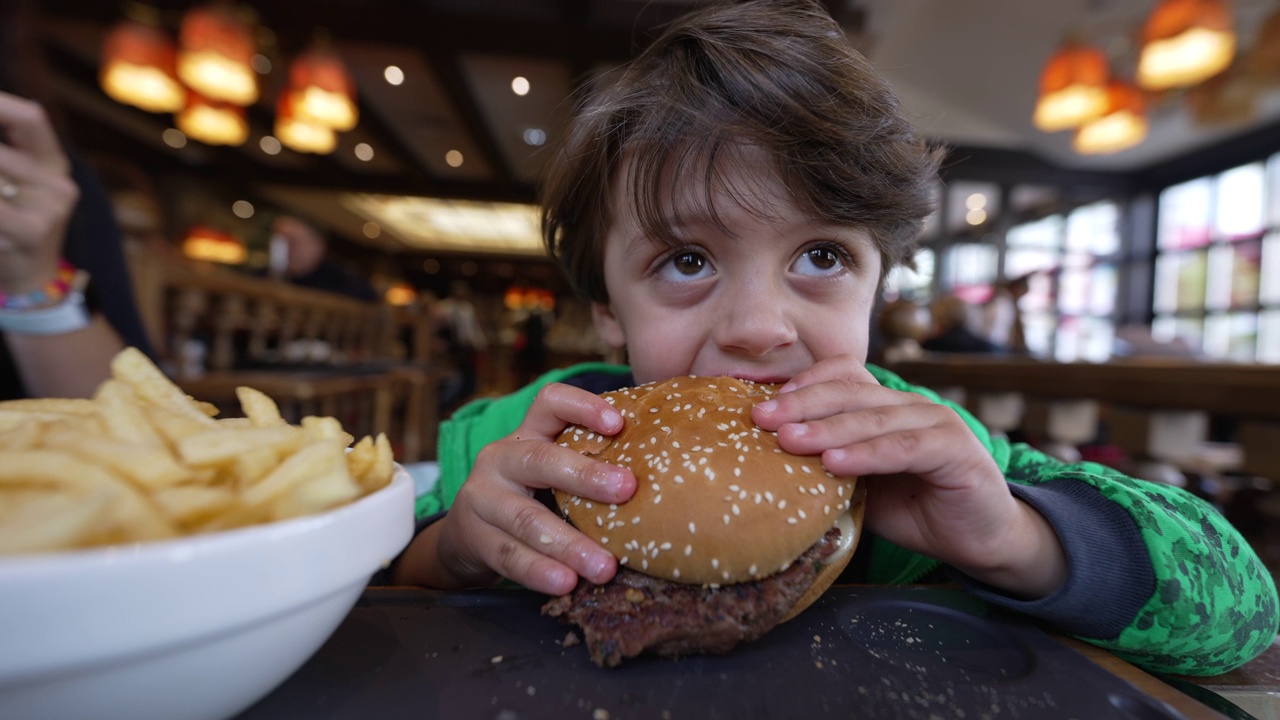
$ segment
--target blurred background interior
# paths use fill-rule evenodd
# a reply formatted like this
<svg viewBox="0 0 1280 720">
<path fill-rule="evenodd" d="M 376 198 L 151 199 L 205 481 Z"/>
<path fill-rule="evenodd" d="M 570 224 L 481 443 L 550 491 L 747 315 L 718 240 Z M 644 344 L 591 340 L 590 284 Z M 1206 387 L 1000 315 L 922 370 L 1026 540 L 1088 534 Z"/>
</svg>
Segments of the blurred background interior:
<svg viewBox="0 0 1280 720">
<path fill-rule="evenodd" d="M 507 392 L 542 369 L 604 356 L 588 311 L 542 254 L 535 203 L 538 172 L 579 86 L 600 81 L 698 0 L 261 0 L 249 3 L 46 1 L 33 3 L 66 140 L 98 170 L 128 238 L 136 292 L 160 359 L 196 396 L 211 397 L 256 372 L 276 378 L 250 382 L 268 392 L 395 426 L 400 458 L 433 458 L 435 422 L 470 397 Z M 825 0 L 851 42 L 887 75 L 925 136 L 950 151 L 914 269 L 895 270 L 886 281 L 874 357 L 961 399 L 995 427 L 1070 457 L 1092 457 L 1195 487 L 1224 506 L 1248 495 L 1258 534 L 1272 531 L 1269 478 L 1279 478 L 1280 365 L 1280 0 L 972 0 Z M 1047 362 L 1137 374 L 1040 377 Z M 311 255 L 325 264 L 325 281 L 285 283 L 315 270 L 290 268 Z M 312 228 L 318 250 L 301 249 L 289 223 Z"/>
</svg>

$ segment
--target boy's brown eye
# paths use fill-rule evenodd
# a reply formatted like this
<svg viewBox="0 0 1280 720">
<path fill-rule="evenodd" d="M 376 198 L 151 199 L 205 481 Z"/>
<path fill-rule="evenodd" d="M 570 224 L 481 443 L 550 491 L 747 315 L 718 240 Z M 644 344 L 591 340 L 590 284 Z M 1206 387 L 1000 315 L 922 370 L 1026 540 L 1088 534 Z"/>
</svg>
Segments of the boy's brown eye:
<svg viewBox="0 0 1280 720">
<path fill-rule="evenodd" d="M 839 256 L 832 250 L 828 248 L 814 248 L 807 251 L 811 261 L 816 268 L 824 270 L 831 269 L 835 267 L 839 264 L 840 260 Z"/>
<path fill-rule="evenodd" d="M 682 274 L 689 275 L 695 275 L 699 273 L 705 265 L 705 258 L 696 253 L 682 253 L 672 257 L 672 263 L 676 270 Z"/>
</svg>

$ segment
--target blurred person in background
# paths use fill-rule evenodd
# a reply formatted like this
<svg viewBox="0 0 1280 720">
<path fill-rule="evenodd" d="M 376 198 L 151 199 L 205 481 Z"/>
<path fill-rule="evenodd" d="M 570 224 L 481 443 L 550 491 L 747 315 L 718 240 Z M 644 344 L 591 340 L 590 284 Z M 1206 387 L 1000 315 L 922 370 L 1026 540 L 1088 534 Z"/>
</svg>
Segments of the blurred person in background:
<svg viewBox="0 0 1280 720">
<path fill-rule="evenodd" d="M 380 298 L 371 283 L 365 278 L 332 259 L 328 253 L 328 240 L 318 228 L 306 221 L 291 215 L 280 215 L 273 221 L 270 253 L 272 262 L 269 271 L 272 276 L 303 287 L 340 294 L 368 302 L 377 302 Z"/>
<path fill-rule="evenodd" d="M 53 396 L 88 397 L 109 374 L 110 359 L 127 344 L 151 352 L 137 309 L 123 254 L 121 237 L 107 195 L 89 167 L 60 141 L 46 103 L 45 67 L 39 52 L 30 11 L 24 1 L 0 1 L 0 334 L 0 399 Z"/>
<path fill-rule="evenodd" d="M 456 280 L 451 283 L 449 295 L 436 305 L 439 321 L 440 332 L 446 344 L 448 358 L 456 374 L 455 381 L 442 388 L 440 400 L 441 417 L 446 415 L 474 395 L 477 385 L 479 355 L 488 348 L 487 338 L 479 323 L 475 307 L 471 300 L 471 288 L 464 280 Z"/>
<path fill-rule="evenodd" d="M 984 304 L 983 325 L 983 334 L 990 342 L 1013 353 L 1023 353 L 1027 351 L 1022 317 L 1019 302 L 1030 291 L 1030 282 L 1034 273 L 1028 273 L 1017 277 L 1000 281 L 996 284 L 992 297 Z"/>
<path fill-rule="evenodd" d="M 944 295 L 932 301 L 929 308 L 932 321 L 932 332 L 921 343 L 922 349 L 932 352 L 970 353 L 995 353 L 1003 351 L 1001 347 L 972 331 L 969 326 L 969 304 L 959 297 L 952 295 Z"/>
</svg>

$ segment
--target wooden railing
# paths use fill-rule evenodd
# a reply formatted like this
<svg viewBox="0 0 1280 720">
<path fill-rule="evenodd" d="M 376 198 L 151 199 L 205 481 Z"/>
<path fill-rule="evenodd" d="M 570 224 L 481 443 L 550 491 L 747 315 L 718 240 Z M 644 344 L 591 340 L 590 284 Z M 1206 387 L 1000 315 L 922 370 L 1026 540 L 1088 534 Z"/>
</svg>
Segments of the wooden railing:
<svg viewBox="0 0 1280 720">
<path fill-rule="evenodd" d="M 412 461 L 434 457 L 436 388 L 430 365 L 432 323 L 428 309 L 407 310 L 242 274 L 226 268 L 170 258 L 134 254 L 130 261 L 139 308 L 162 363 L 189 394 L 235 410 L 234 391 L 238 385 L 251 385 L 275 398 L 285 412 L 298 416 L 317 413 L 337 416 L 356 434 L 387 432 L 397 450 L 397 460 Z"/>
<path fill-rule="evenodd" d="M 908 380 L 953 396 L 998 430 L 1020 430 L 1033 437 L 1064 445 L 1078 445 L 1092 440 L 1101 421 L 1106 423 L 1109 439 L 1140 460 L 1148 459 L 1193 469 L 1199 463 L 1236 465 L 1225 468 L 1280 481 L 1280 366 L 1205 363 L 1161 358 L 1119 360 L 1101 364 L 1040 362 L 1032 359 L 973 355 L 936 355 L 887 366 Z M 1228 452 L 1207 443 L 1211 418 L 1227 418 L 1237 429 Z"/>
</svg>

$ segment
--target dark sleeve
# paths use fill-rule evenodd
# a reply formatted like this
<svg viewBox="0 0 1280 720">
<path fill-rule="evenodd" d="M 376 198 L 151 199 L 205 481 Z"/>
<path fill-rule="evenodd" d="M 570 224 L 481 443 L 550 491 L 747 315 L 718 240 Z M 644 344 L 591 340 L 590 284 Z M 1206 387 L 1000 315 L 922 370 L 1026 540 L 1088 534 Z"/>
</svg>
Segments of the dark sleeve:
<svg viewBox="0 0 1280 720">
<path fill-rule="evenodd" d="M 1047 519 L 1063 545 L 1068 563 L 1068 575 L 1062 587 L 1050 596 L 1032 601 L 1019 600 L 954 570 L 952 576 L 973 593 L 994 604 L 1044 620 L 1066 633 L 1100 639 L 1115 639 L 1131 622 L 1155 591 L 1155 577 L 1148 550 L 1132 517 L 1123 507 L 1106 499 L 1098 490 L 1088 484 L 1067 480 L 1055 480 L 1036 486 L 1008 485 L 1015 497 L 1029 504 Z"/>
<path fill-rule="evenodd" d="M 155 357 L 138 311 L 127 265 L 125 261 L 122 238 L 107 193 L 90 168 L 73 153 L 69 153 L 72 166 L 72 175 L 80 190 L 80 198 L 69 223 L 63 250 L 64 257 L 76 267 L 86 270 L 90 275 L 87 303 L 91 310 L 102 313 L 126 344 L 136 347 L 149 356 Z"/>
</svg>

